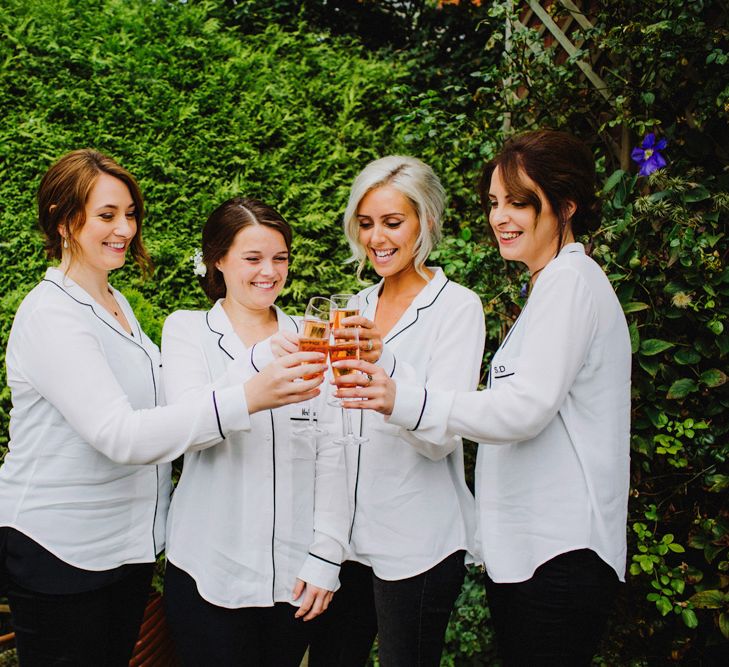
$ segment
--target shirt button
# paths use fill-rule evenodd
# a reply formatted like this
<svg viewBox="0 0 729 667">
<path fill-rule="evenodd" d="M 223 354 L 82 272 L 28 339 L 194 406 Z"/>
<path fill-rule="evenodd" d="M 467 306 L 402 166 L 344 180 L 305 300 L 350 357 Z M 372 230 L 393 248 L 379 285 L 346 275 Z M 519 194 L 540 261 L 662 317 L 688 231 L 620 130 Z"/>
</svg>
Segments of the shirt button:
<svg viewBox="0 0 729 667">
<path fill-rule="evenodd" d="M 271 442 L 272 438 L 271 435 L 266 435 L 265 437 L 265 441 L 267 442 Z"/>
</svg>

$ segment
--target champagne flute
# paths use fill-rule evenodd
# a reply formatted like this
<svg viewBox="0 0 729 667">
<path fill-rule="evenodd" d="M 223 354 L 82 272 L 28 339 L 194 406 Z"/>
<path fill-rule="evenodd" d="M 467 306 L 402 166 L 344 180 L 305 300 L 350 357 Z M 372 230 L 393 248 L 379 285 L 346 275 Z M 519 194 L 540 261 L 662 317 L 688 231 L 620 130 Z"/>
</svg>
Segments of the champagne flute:
<svg viewBox="0 0 729 667">
<path fill-rule="evenodd" d="M 354 294 L 335 294 L 330 297 L 332 304 L 331 316 L 332 330 L 347 328 L 347 337 L 335 337 L 333 343 L 330 347 L 330 361 L 335 361 L 349 359 L 359 359 L 360 354 L 359 343 L 359 327 L 344 327 L 341 323 L 344 318 L 359 315 L 359 296 Z M 342 416 L 345 429 L 345 434 L 334 442 L 344 444 L 360 444 L 367 441 L 367 438 L 355 435 L 352 428 L 351 411 L 342 408 Z M 337 368 L 332 366 L 334 377 L 340 380 L 340 386 L 353 386 L 357 383 L 346 384 L 347 376 L 352 376 L 358 372 L 347 368 Z M 341 407 L 341 401 L 337 404 Z"/>
<path fill-rule="evenodd" d="M 302 334 L 299 343 L 299 351 L 306 351 L 319 352 L 325 355 L 329 353 L 330 323 L 330 313 L 333 305 L 330 300 L 324 297 L 312 297 L 308 302 L 303 320 Z M 325 431 L 314 423 L 313 414 L 315 407 L 315 399 L 307 401 L 308 407 L 308 425 L 293 431 L 298 434 L 321 434 Z M 317 375 L 313 375 L 302 378 L 306 380 L 313 379 Z"/>
</svg>

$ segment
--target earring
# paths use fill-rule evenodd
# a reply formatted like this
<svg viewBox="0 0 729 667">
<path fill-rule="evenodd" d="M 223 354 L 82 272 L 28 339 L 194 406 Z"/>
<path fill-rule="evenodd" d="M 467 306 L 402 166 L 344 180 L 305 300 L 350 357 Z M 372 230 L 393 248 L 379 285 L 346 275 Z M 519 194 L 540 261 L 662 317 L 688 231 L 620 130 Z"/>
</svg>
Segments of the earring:
<svg viewBox="0 0 729 667">
<path fill-rule="evenodd" d="M 63 244 L 63 248 L 66 249 L 68 248 L 68 241 L 64 236 Z"/>
</svg>

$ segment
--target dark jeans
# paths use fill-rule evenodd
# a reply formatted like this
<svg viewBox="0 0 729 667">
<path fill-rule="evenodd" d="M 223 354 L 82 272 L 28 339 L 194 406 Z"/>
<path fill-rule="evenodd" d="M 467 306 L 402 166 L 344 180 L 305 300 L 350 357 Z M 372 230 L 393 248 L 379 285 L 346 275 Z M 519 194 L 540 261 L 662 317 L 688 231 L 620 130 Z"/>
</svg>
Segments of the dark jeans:
<svg viewBox="0 0 729 667">
<path fill-rule="evenodd" d="M 12 580 L 8 582 L 8 597 L 16 639 L 16 645 L 20 664 L 24 667 L 127 667 L 138 636 L 141 622 L 150 591 L 153 563 L 143 567 L 136 567 L 129 575 L 114 583 L 96 590 L 72 594 L 52 594 L 38 593 L 17 585 Z"/>
<path fill-rule="evenodd" d="M 439 667 L 449 617 L 461 588 L 465 573 L 464 551 L 452 554 L 426 572 L 406 579 L 391 581 L 383 580 L 372 574 L 371 569 L 357 564 L 347 563 L 343 566 L 342 587 L 335 595 L 333 605 L 339 602 L 339 606 L 330 608 L 322 617 L 322 623 L 328 623 L 327 631 L 318 634 L 310 649 L 309 667 L 355 667 L 365 665 L 375 634 L 379 629 L 379 657 L 382 667 Z M 355 572 L 355 581 L 344 575 L 345 568 Z"/>
<path fill-rule="evenodd" d="M 541 565 L 530 579 L 523 582 L 503 584 L 495 583 L 487 576 L 486 581 L 487 598 L 497 638 L 499 653 L 506 667 L 556 666 L 565 667 L 589 666 L 605 627 L 617 590 L 618 578 L 613 569 L 588 548 L 562 554 Z"/>
<path fill-rule="evenodd" d="M 166 568 L 164 597 L 167 622 L 177 649 L 177 653 L 183 664 L 192 667 L 221 667 L 249 665 L 259 667 L 298 667 L 304 655 L 308 641 L 308 624 L 299 619 L 295 619 L 296 607 L 286 603 L 278 603 L 271 607 L 250 607 L 231 609 L 211 604 L 199 595 L 195 581 L 187 573 L 168 562 Z"/>
<path fill-rule="evenodd" d="M 342 564 L 340 575 L 340 587 L 326 611 L 311 623 L 312 638 L 309 648 L 309 667 L 358 667 L 366 665 L 377 631 L 377 620 L 375 610 L 372 569 L 366 566 L 352 561 L 347 561 Z"/>
</svg>

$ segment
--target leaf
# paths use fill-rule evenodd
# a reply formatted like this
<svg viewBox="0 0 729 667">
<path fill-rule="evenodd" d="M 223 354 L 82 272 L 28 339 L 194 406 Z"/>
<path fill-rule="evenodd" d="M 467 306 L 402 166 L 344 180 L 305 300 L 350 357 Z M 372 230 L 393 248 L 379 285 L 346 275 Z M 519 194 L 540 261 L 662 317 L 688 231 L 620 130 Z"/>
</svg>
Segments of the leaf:
<svg viewBox="0 0 729 667">
<path fill-rule="evenodd" d="M 687 627 L 692 629 L 698 627 L 698 619 L 694 611 L 690 609 L 683 609 L 681 613 L 682 620 Z"/>
<path fill-rule="evenodd" d="M 690 597 L 689 601 L 694 607 L 702 609 L 717 609 L 722 608 L 725 603 L 729 601 L 729 596 L 721 591 L 716 589 L 712 589 L 699 592 Z"/>
<path fill-rule="evenodd" d="M 724 327 L 722 322 L 718 320 L 711 320 L 706 326 L 717 336 L 724 332 Z"/>
<path fill-rule="evenodd" d="M 681 365 L 690 365 L 697 364 L 701 359 L 701 355 L 694 348 L 684 348 L 677 351 L 674 355 L 674 361 Z"/>
<path fill-rule="evenodd" d="M 719 616 L 719 627 L 722 634 L 726 639 L 729 639 L 729 613 L 722 612 Z"/>
<path fill-rule="evenodd" d="M 674 346 L 674 344 L 660 339 L 646 339 L 641 343 L 640 350 L 641 353 L 646 356 L 653 356 Z"/>
<path fill-rule="evenodd" d="M 669 599 L 661 595 L 656 602 L 656 606 L 661 615 L 665 616 L 672 610 L 673 606 Z"/>
<path fill-rule="evenodd" d="M 605 183 L 602 192 L 606 194 L 613 190 L 617 184 L 621 181 L 626 172 L 620 169 L 618 169 L 612 173 Z"/>
<path fill-rule="evenodd" d="M 623 305 L 623 310 L 625 314 L 636 312 L 648 309 L 650 307 L 649 304 L 642 302 L 629 302 Z"/>
<path fill-rule="evenodd" d="M 700 381 L 707 386 L 712 388 L 723 385 L 729 378 L 724 372 L 718 369 L 711 369 L 701 373 Z"/>
<path fill-rule="evenodd" d="M 702 201 L 710 197 L 709 191 L 703 186 L 700 185 L 685 193 L 684 198 L 683 196 L 685 202 L 690 203 Z"/>
<path fill-rule="evenodd" d="M 675 381 L 668 390 L 666 398 L 671 399 L 680 399 L 685 398 L 688 394 L 697 390 L 698 386 L 694 380 L 686 378 Z"/>
</svg>

